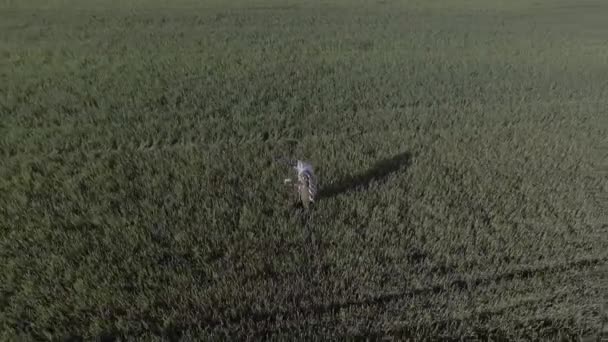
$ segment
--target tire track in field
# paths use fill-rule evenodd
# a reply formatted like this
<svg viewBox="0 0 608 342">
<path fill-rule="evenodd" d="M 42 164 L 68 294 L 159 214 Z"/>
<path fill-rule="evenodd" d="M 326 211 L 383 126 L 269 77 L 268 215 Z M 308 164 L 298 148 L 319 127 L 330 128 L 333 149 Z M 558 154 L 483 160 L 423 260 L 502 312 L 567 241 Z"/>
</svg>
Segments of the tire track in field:
<svg viewBox="0 0 608 342">
<path fill-rule="evenodd" d="M 466 277 L 452 281 L 446 284 L 438 284 L 427 287 L 408 290 L 408 291 L 389 293 L 371 296 L 363 300 L 325 303 L 312 305 L 307 307 L 300 306 L 294 310 L 259 312 L 248 310 L 235 314 L 227 314 L 233 310 L 226 308 L 222 310 L 226 315 L 219 313 L 225 318 L 215 319 L 211 317 L 202 318 L 199 322 L 203 322 L 209 329 L 225 325 L 241 324 L 248 321 L 256 323 L 275 323 L 279 320 L 294 320 L 309 316 L 328 314 L 336 315 L 341 310 L 346 308 L 364 306 L 377 306 L 384 305 L 389 302 L 403 300 L 420 296 L 437 295 L 454 289 L 468 291 L 476 287 L 489 285 L 493 283 L 527 279 L 565 272 L 572 270 L 584 270 L 608 262 L 608 255 L 592 257 L 581 258 L 573 262 L 531 266 L 525 266 L 516 268 L 503 272 L 490 275 L 484 274 Z"/>
</svg>

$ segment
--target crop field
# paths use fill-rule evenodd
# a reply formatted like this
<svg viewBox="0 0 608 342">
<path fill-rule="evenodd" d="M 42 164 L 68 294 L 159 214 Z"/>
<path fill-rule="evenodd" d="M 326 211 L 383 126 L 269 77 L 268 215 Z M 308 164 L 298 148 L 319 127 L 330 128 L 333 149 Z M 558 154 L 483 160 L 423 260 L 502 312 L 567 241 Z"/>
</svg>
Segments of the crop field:
<svg viewBox="0 0 608 342">
<path fill-rule="evenodd" d="M 348 339 L 443 340 L 593 340 L 608 329 L 608 167 L 608 1 L 596 0 L 313 1 L 65 0 L 0 0 L 0 340 L 119 341 Z M 283 180 L 295 172 L 272 160 L 276 155 L 311 161 L 319 178 L 319 197 L 309 213 L 299 206 Z"/>
</svg>

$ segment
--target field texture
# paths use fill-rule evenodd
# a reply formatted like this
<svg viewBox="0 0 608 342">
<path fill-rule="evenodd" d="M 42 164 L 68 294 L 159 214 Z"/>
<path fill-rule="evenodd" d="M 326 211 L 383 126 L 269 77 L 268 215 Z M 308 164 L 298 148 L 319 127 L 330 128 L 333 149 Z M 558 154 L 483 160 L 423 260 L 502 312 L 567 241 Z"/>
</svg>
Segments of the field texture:
<svg viewBox="0 0 608 342">
<path fill-rule="evenodd" d="M 466 336 L 504 340 L 568 339 L 597 336 L 606 322 L 608 307 L 608 226 L 604 215 L 608 180 L 602 172 L 608 133 L 608 2 L 604 1 L 345 1 L 126 1 L 0 1 L 0 340 L 164 339 L 337 338 L 455 339 Z M 316 166 L 322 194 L 307 220 L 282 182 L 291 171 L 271 161 L 276 154 L 305 159 Z"/>
</svg>

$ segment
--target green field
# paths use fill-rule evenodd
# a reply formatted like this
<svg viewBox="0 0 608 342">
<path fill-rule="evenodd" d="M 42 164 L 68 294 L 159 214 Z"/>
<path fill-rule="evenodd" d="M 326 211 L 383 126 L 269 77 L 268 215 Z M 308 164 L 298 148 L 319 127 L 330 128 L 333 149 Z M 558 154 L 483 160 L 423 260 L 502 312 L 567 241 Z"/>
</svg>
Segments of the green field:
<svg viewBox="0 0 608 342">
<path fill-rule="evenodd" d="M 595 336 L 608 326 L 608 225 L 604 215 L 608 177 L 601 172 L 608 140 L 608 2 L 600 0 L 428 1 L 403 0 L 223 1 L 0 0 L 0 340 L 205 340 L 349 338 L 456 339 L 466 336 L 497 340 L 575 339 Z M 322 193 L 307 221 L 282 182 L 292 172 L 271 160 L 279 155 L 308 160 L 316 167 Z"/>
</svg>

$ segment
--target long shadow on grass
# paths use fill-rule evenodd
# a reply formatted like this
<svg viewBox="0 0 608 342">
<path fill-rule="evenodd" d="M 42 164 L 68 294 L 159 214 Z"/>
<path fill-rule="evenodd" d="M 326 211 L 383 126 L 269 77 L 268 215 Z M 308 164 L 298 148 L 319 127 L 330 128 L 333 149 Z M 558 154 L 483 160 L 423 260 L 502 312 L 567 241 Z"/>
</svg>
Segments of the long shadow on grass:
<svg viewBox="0 0 608 342">
<path fill-rule="evenodd" d="M 411 154 L 408 152 L 403 152 L 390 158 L 381 160 L 375 163 L 372 167 L 367 170 L 357 174 L 349 176 L 343 179 L 337 181 L 324 188 L 320 188 L 319 199 L 330 198 L 340 194 L 352 191 L 362 191 L 367 189 L 372 182 L 377 181 L 382 181 L 391 174 L 403 168 L 404 169 L 409 166 L 411 159 Z"/>
</svg>

